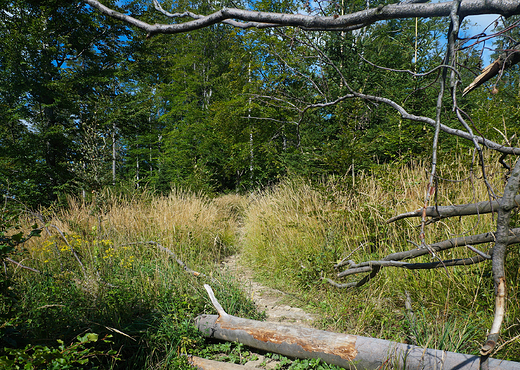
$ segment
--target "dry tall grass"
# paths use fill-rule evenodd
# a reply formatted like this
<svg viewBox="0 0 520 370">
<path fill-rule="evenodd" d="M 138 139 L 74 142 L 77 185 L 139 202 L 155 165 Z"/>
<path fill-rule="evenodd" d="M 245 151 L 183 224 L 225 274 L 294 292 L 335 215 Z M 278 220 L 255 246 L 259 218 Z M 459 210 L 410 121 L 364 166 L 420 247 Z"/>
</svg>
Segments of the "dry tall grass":
<svg viewBox="0 0 520 370">
<path fill-rule="evenodd" d="M 334 250 L 335 257 L 341 259 L 352 253 L 352 257 L 382 256 L 414 247 L 407 240 L 418 241 L 419 233 L 417 226 L 421 221 L 417 218 L 407 219 L 390 224 L 385 223 L 391 216 L 420 208 L 424 201 L 424 194 L 427 182 L 426 167 L 422 162 L 407 166 L 395 167 L 385 172 L 358 176 L 355 189 L 348 186 L 349 180 L 340 178 L 330 179 L 317 187 L 298 179 L 286 182 L 268 191 L 251 195 L 252 203 L 246 211 L 246 238 L 244 244 L 244 252 L 261 266 L 278 266 L 307 269 L 312 268 L 307 261 L 308 257 L 329 250 Z M 439 172 L 441 177 L 452 178 L 457 182 L 439 181 L 438 204 L 468 203 L 489 199 L 485 185 L 476 179 L 463 181 L 459 176 L 463 168 L 451 167 Z M 494 225 L 490 214 L 444 221 L 428 226 L 427 242 L 439 241 L 461 235 L 467 235 L 492 230 Z"/>
<path fill-rule="evenodd" d="M 271 189 L 247 196 L 229 195 L 211 198 L 177 190 L 165 198 L 146 193 L 130 196 L 121 196 L 108 192 L 98 194 L 89 204 L 70 198 L 68 208 L 51 214 L 48 221 L 76 240 L 81 253 L 96 263 L 102 259 L 117 259 L 117 263 L 96 264 L 106 269 L 100 275 L 109 276 L 117 266 L 119 273 L 126 268 L 140 269 L 142 294 L 163 290 L 165 284 L 152 263 L 169 263 L 167 254 L 162 254 L 149 245 L 144 248 L 128 248 L 132 243 L 154 241 L 169 249 L 193 268 L 210 270 L 227 255 L 240 251 L 264 282 L 290 292 L 321 315 L 324 328 L 459 351 L 477 352 L 492 319 L 494 302 L 490 264 L 425 271 L 411 271 L 395 268 L 386 268 L 372 281 L 361 288 L 348 291 L 338 289 L 322 282 L 322 275 L 335 280 L 334 264 L 347 257 L 357 262 L 379 259 L 390 253 L 415 248 L 408 241 L 419 241 L 418 219 L 406 219 L 387 225 L 386 220 L 397 214 L 420 208 L 423 202 L 429 164 L 419 162 L 408 165 L 384 167 L 371 173 L 356 176 L 356 186 L 352 188 L 350 178 L 334 178 L 312 183 L 302 180 L 288 180 Z M 482 180 L 481 170 L 476 166 L 468 179 L 468 157 L 461 156 L 457 162 L 438 168 L 438 204 L 467 203 L 489 199 L 488 191 Z M 459 219 L 447 219 L 428 226 L 425 241 L 431 242 L 493 230 L 495 226 L 491 214 Z M 504 324 L 504 340 L 512 339 L 520 333 L 518 247 L 514 246 L 509 255 L 509 313 Z M 500 189 L 505 181 L 503 172 L 494 158 L 488 158 L 487 177 L 495 189 Z M 51 250 L 43 248 L 46 239 L 36 241 L 30 249 L 35 259 L 46 261 Z M 505 346 L 498 355 L 503 358 L 520 360 L 520 343 Z M 463 247 L 443 254 L 442 258 L 466 257 L 473 254 Z M 405 310 L 405 298 L 411 296 L 414 316 Z M 418 262 L 431 261 L 430 256 L 424 256 Z"/>
<path fill-rule="evenodd" d="M 219 261 L 225 256 L 234 253 L 236 249 L 235 235 L 238 224 L 237 212 L 233 208 L 240 209 L 243 199 L 237 196 L 222 197 L 215 200 L 188 192 L 176 191 L 165 197 L 156 197 L 146 192 L 132 197 L 117 195 L 107 191 L 94 197 L 93 201 L 87 203 L 75 198 L 68 198 L 69 207 L 55 212 L 47 221 L 69 235 L 78 234 L 87 241 L 100 240 L 110 240 L 117 247 L 131 243 L 152 241 L 159 243 L 187 261 L 205 263 Z"/>
<path fill-rule="evenodd" d="M 409 341 L 422 345 L 461 351 L 477 352 L 492 318 L 494 305 L 490 263 L 471 266 L 427 271 L 386 268 L 372 281 L 362 288 L 349 291 L 339 290 L 322 282 L 321 277 L 325 276 L 336 280 L 333 264 L 347 257 L 357 262 L 380 259 L 390 253 L 416 248 L 408 240 L 419 242 L 419 219 L 406 219 L 390 224 L 385 223 L 392 216 L 419 208 L 423 205 L 429 164 L 420 162 L 404 166 L 388 166 L 369 175 L 357 176 L 355 189 L 350 186 L 351 179 L 330 179 L 316 186 L 302 180 L 286 181 L 270 190 L 251 195 L 251 204 L 245 212 L 245 234 L 242 251 L 263 281 L 298 294 L 323 315 L 323 324 L 329 328 L 401 341 Z M 439 168 L 438 204 L 469 203 L 490 199 L 479 168 L 475 167 L 468 178 L 468 158 L 461 157 L 457 162 Z M 486 232 L 495 228 L 495 222 L 490 214 L 458 219 L 445 219 L 427 227 L 426 242 L 430 243 L 464 235 Z M 511 338 L 519 333 L 520 319 L 518 304 L 518 247 L 512 247 L 509 269 L 513 271 L 510 276 L 509 316 L 505 325 L 510 331 L 504 338 Z M 504 183 L 504 172 L 494 158 L 488 158 L 487 176 L 499 196 Z M 414 309 L 422 315 L 420 321 L 412 320 L 405 309 L 405 296 L 411 295 Z M 444 253 L 441 257 L 447 259 L 472 256 L 472 252 L 463 247 Z M 508 354 L 520 358 L 520 345 L 510 347 Z M 431 257 L 421 257 L 417 262 L 429 262 Z M 345 281 L 359 280 L 362 276 L 351 277 Z M 480 249 L 486 250 L 491 246 L 481 245 Z"/>
</svg>

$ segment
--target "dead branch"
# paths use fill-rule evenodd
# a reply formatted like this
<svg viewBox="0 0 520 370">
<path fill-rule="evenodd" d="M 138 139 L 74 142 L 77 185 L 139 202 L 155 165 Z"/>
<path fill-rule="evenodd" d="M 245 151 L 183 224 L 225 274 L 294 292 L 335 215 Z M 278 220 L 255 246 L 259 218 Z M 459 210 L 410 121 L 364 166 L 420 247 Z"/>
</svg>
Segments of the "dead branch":
<svg viewBox="0 0 520 370">
<path fill-rule="evenodd" d="M 490 259 L 480 256 L 468 257 L 470 258 L 459 259 L 443 260 L 434 262 L 422 263 L 410 263 L 398 261 L 368 261 L 358 265 L 355 265 L 349 269 L 337 274 L 337 277 L 343 277 L 349 275 L 367 272 L 371 272 L 374 267 L 399 267 L 411 270 L 420 269 L 433 269 L 454 266 L 466 266 L 479 263 Z M 366 264 L 370 265 L 363 267 L 353 267 L 355 266 L 364 265 Z"/>
<path fill-rule="evenodd" d="M 490 79 L 494 77 L 500 73 L 501 74 L 507 69 L 520 62 L 520 50 L 508 50 L 503 53 L 493 62 L 485 68 L 483 69 L 481 74 L 476 77 L 473 82 L 465 88 L 463 92 L 463 96 L 464 96 Z"/>
<path fill-rule="evenodd" d="M 176 254 L 167 248 L 163 246 L 159 243 L 154 241 L 145 241 L 147 242 L 143 242 L 129 243 L 129 245 L 134 244 L 149 244 L 154 245 L 159 249 L 165 252 L 184 270 L 188 273 L 194 276 L 199 277 L 208 277 L 204 274 L 193 270 L 186 265 L 182 260 L 178 258 Z"/>
<path fill-rule="evenodd" d="M 369 261 L 357 263 L 351 260 L 343 261 L 338 264 L 334 265 L 335 269 L 349 264 L 349 268 L 337 274 L 338 278 L 363 273 L 370 273 L 357 282 L 350 282 L 345 284 L 341 284 L 327 278 L 322 277 L 323 280 L 336 287 L 341 288 L 348 288 L 361 287 L 375 277 L 382 267 L 397 267 L 409 269 L 432 269 L 444 267 L 459 266 L 466 266 L 486 261 L 495 256 L 492 251 L 488 254 L 479 251 L 471 245 L 489 243 L 496 241 L 496 233 L 492 232 L 487 233 L 455 238 L 435 243 L 429 245 L 429 248 L 419 248 L 391 254 L 378 261 Z M 430 250 L 435 253 L 455 248 L 465 246 L 479 255 L 462 259 L 440 260 L 435 262 L 419 263 L 408 263 L 400 261 L 416 258 L 430 253 Z M 503 238 L 503 242 L 507 245 L 516 244 L 520 243 L 520 228 L 509 229 L 508 236 Z"/>
<path fill-rule="evenodd" d="M 496 239 L 496 233 L 492 232 L 488 232 L 486 233 L 454 238 L 430 244 L 429 247 L 435 252 L 444 251 L 458 247 L 464 246 L 481 244 L 494 242 Z M 419 257 L 429 253 L 427 249 L 423 248 L 418 248 L 416 249 L 403 251 L 390 254 L 380 261 L 400 261 Z M 510 229 L 507 239 L 505 239 L 508 245 L 520 243 L 520 228 Z M 351 265 L 351 261 L 343 261 L 340 263 L 333 266 L 337 268 L 347 265 Z M 355 266 L 364 266 L 362 263 Z"/>
<path fill-rule="evenodd" d="M 385 367 L 413 369 L 444 369 L 477 370 L 479 365 L 479 357 L 432 349 L 378 339 L 293 326 L 282 325 L 277 323 L 255 321 L 226 314 L 221 316 L 211 315 L 201 315 L 196 318 L 196 324 L 199 330 L 207 337 L 230 341 L 235 341 L 254 348 L 297 358 L 318 358 L 327 363 L 336 365 L 348 369 L 380 369 Z M 497 369 L 508 370 L 517 369 L 520 363 L 490 359 L 490 366 Z M 205 285 L 206 291 L 212 292 L 211 287 Z"/>
<path fill-rule="evenodd" d="M 96 0 L 83 0 L 88 4 L 103 13 L 114 18 L 118 19 L 143 30 L 150 36 L 157 34 L 171 34 L 187 32 L 207 27 L 230 20 L 238 22 L 234 26 L 242 28 L 253 27 L 284 27 L 291 26 L 309 30 L 344 30 L 352 27 L 357 28 L 369 25 L 382 20 L 399 19 L 417 17 L 442 17 L 449 16 L 452 9 L 452 2 L 422 4 L 408 3 L 391 4 L 339 16 L 321 16 L 298 14 L 274 13 L 231 8 L 224 8 L 208 15 L 194 15 L 195 19 L 187 22 L 172 24 L 150 24 L 139 20 L 135 18 L 107 7 Z M 483 14 L 500 14 L 504 16 L 510 16 L 520 13 L 520 8 L 515 1 L 501 0 L 466 0 L 461 3 L 458 13 L 461 17 Z M 248 26 L 241 22 L 255 22 Z M 191 13 L 181 13 L 189 17 Z"/>
<path fill-rule="evenodd" d="M 12 263 L 21 268 L 26 269 L 33 272 L 37 273 L 41 273 L 42 272 L 38 270 L 24 265 L 19 262 L 16 261 L 11 259 L 11 258 L 6 257 L 5 260 Z"/>
<path fill-rule="evenodd" d="M 496 298 L 494 320 L 486 341 L 481 350 L 481 354 L 487 362 L 487 357 L 495 347 L 499 337 L 500 330 L 505 314 L 506 295 L 507 289 L 505 275 L 505 257 L 511 231 L 510 228 L 511 211 L 515 206 L 515 196 L 518 192 L 520 185 L 520 159 L 518 159 L 505 188 L 503 197 L 500 199 L 498 211 L 497 222 L 496 242 L 493 248 L 493 252 L 492 267 Z"/>
<path fill-rule="evenodd" d="M 426 216 L 432 218 L 436 221 L 445 218 L 485 214 L 498 211 L 499 202 L 495 200 L 496 201 L 485 201 L 474 203 L 460 205 L 442 206 L 430 206 L 425 209 Z M 385 222 L 390 223 L 406 218 L 415 217 L 422 217 L 423 208 L 417 210 L 394 216 Z M 514 207 L 517 207 L 520 202 L 520 194 L 513 199 L 515 200 Z"/>
</svg>

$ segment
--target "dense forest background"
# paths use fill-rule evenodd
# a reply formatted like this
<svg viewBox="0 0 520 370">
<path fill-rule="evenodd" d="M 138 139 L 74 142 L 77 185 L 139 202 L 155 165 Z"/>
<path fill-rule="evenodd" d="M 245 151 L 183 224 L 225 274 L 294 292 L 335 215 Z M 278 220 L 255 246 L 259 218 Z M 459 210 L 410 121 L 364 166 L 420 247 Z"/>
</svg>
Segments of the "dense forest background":
<svg viewBox="0 0 520 370">
<path fill-rule="evenodd" d="M 357 100 L 346 100 L 321 107 L 304 108 L 312 103 L 333 101 L 343 93 L 342 74 L 356 90 L 391 98 L 413 113 L 431 117 L 435 105 L 437 72 L 417 77 L 404 71 L 425 72 L 440 63 L 446 19 L 392 20 L 349 32 L 306 32 L 299 30 L 238 30 L 222 24 L 187 34 L 147 38 L 143 32 L 131 29 L 99 13 L 80 1 L 14 1 L 2 1 L 0 16 L 0 118 L 0 192 L 33 207 L 63 200 L 66 194 L 87 197 L 105 187 L 147 187 L 166 194 L 175 186 L 211 194 L 234 191 L 240 192 L 266 187 L 290 175 L 315 179 L 334 174 L 347 175 L 373 170 L 383 163 L 430 157 L 432 129 L 403 119 L 387 107 Z M 472 117 L 474 128 L 489 138 L 502 143 L 518 130 L 519 105 L 518 67 L 506 71 L 497 84 L 476 90 L 457 103 Z M 457 61 L 463 68 L 465 87 L 480 71 L 491 48 L 499 53 L 510 43 L 511 33 L 480 44 L 478 39 L 460 40 Z M 151 23 L 168 20 L 147 1 L 110 2 L 106 5 L 125 7 L 126 11 Z M 306 4 L 298 1 L 253 1 L 234 5 L 279 12 L 305 9 Z M 205 13 L 214 7 L 211 1 L 164 2 L 164 9 Z M 440 153 L 447 161 L 472 143 L 441 135 Z M 347 1 L 343 11 L 340 3 L 331 2 L 321 10 L 326 15 L 365 8 L 365 1 Z M 515 24 L 516 19 L 499 20 L 485 31 L 490 34 Z M 457 124 L 445 111 L 445 121 L 458 128 Z M 404 72 L 390 74 L 388 68 Z"/>
</svg>

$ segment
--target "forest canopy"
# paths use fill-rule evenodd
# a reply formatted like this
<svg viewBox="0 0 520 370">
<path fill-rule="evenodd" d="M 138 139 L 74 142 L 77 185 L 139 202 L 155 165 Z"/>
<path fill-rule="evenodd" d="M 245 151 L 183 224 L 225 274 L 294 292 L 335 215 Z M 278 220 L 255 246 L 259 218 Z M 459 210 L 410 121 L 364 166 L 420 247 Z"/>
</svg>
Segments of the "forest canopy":
<svg viewBox="0 0 520 370">
<path fill-rule="evenodd" d="M 405 119 L 393 108 L 381 102 L 343 98 L 350 88 L 357 92 L 390 98 L 414 116 L 433 116 L 437 94 L 438 69 L 429 73 L 445 56 L 447 17 L 390 19 L 350 30 L 306 31 L 304 27 L 240 29 L 224 23 L 173 36 L 159 35 L 152 37 L 103 14 L 82 1 L 6 1 L 0 15 L 3 44 L 0 50 L 2 126 L 0 162 L 2 192 L 30 205 L 49 204 L 65 194 L 87 194 L 107 186 L 148 186 L 167 193 L 174 185 L 207 192 L 242 191 L 267 186 L 290 174 L 314 178 L 333 174 L 342 175 L 371 170 L 383 163 L 430 157 L 434 128 Z M 474 119 L 472 123 L 487 138 L 503 145 L 518 128 L 518 98 L 517 67 L 501 71 L 501 76 L 457 101 L 460 108 Z M 456 44 L 456 59 L 461 80 L 458 89 L 467 87 L 488 61 L 513 45 L 517 31 L 515 17 L 498 17 L 486 29 L 470 32 L 468 27 Z M 219 9 L 213 2 L 161 3 L 162 12 L 156 11 L 153 1 L 103 2 L 152 25 L 171 21 L 173 13 L 210 14 Z M 319 14 L 330 18 L 366 9 L 366 2 L 276 2 L 263 1 L 226 4 L 243 9 L 296 14 Z M 439 150 L 447 155 L 473 146 L 472 142 L 441 134 Z M 445 125 L 458 129 L 460 124 L 445 110 L 442 119 Z M 370 2 L 370 8 L 387 4 Z M 181 26 L 188 18 L 176 18 Z M 470 24 L 462 22 L 462 31 Z"/>
</svg>

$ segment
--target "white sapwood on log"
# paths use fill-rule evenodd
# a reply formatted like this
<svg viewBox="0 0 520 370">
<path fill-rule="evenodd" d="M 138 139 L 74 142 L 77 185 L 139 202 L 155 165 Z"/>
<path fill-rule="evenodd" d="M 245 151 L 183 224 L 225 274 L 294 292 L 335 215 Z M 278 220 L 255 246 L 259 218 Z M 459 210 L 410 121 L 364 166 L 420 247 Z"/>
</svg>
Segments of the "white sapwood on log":
<svg viewBox="0 0 520 370">
<path fill-rule="evenodd" d="M 255 321 L 226 314 L 218 304 L 219 315 L 202 315 L 196 318 L 197 328 L 207 337 L 241 343 L 247 346 L 270 352 L 278 353 L 288 357 L 305 359 L 318 358 L 327 363 L 336 365 L 348 369 L 357 369 L 406 368 L 407 370 L 440 369 L 475 370 L 479 369 L 481 357 L 477 356 L 426 348 L 379 339 L 325 331 L 295 326 L 289 326 L 276 323 Z M 489 359 L 489 369 L 502 370 L 520 370 L 520 363 L 493 359 Z M 218 303 L 209 285 L 205 285 L 213 303 Z"/>
</svg>

